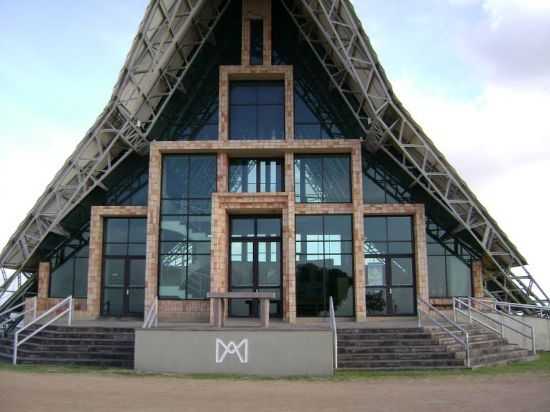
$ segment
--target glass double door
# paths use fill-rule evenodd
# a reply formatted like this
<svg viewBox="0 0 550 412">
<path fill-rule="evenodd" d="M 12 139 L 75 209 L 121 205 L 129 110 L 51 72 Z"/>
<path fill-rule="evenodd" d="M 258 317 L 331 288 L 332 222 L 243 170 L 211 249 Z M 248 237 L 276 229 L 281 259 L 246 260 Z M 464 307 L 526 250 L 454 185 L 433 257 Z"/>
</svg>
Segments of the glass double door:
<svg viewBox="0 0 550 412">
<path fill-rule="evenodd" d="M 104 260 L 104 268 L 102 310 L 102 316 L 122 317 L 127 316 L 142 316 L 144 312 L 145 261 L 145 257 L 106 257 Z"/>
<path fill-rule="evenodd" d="M 282 317 L 281 295 L 282 274 L 281 221 L 280 217 L 255 216 L 249 217 L 239 217 L 231 217 L 230 226 L 230 245 L 229 290 L 236 292 L 270 292 L 275 293 L 276 299 L 271 301 L 270 308 L 270 315 L 276 317 Z M 257 300 L 231 299 L 229 306 L 229 314 L 233 317 L 258 317 L 259 311 Z"/>
<path fill-rule="evenodd" d="M 368 315 L 399 315 L 403 316 L 416 314 L 416 304 L 414 266 L 414 261 L 412 256 L 393 255 L 381 255 L 377 256 L 365 256 L 365 266 L 367 278 L 366 297 L 366 306 Z"/>
</svg>

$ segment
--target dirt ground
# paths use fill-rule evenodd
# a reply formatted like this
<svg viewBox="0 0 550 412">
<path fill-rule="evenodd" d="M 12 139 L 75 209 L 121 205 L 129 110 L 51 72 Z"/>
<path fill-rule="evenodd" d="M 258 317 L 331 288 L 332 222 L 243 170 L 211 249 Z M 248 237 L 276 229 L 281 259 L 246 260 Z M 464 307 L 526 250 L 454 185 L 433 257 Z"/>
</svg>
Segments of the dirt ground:
<svg viewBox="0 0 550 412">
<path fill-rule="evenodd" d="M 157 377 L 108 376 L 84 374 L 49 374 L 20 373 L 0 371 L 0 412 L 78 412 L 99 411 L 104 412 L 179 411 L 215 411 L 219 412 L 248 411 L 306 412 L 311 411 L 413 412 L 496 411 L 501 412 L 550 411 L 550 376 L 528 375 L 490 377 L 389 378 L 360 381 L 333 382 L 325 381 L 302 381 L 210 380 Z"/>
</svg>

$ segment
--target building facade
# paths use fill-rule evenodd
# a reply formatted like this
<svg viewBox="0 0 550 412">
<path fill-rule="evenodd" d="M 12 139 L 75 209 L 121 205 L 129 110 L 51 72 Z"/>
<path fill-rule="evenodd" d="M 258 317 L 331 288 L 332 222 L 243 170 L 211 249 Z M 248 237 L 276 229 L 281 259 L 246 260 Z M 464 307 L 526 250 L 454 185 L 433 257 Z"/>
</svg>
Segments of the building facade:
<svg viewBox="0 0 550 412">
<path fill-rule="evenodd" d="M 452 296 L 482 296 L 499 286 L 492 276 L 495 268 L 485 249 L 445 203 L 397 163 L 389 151 L 371 145 L 346 96 L 333 82 L 334 76 L 322 66 L 319 53 L 305 37 L 289 7 L 298 2 L 275 0 L 234 0 L 227 3 L 212 29 L 214 41 L 204 44 L 188 63 L 176 91 L 164 101 L 153 102 L 162 106 L 147 137 L 150 142 L 145 153 L 130 154 L 61 220 L 64 234 L 49 232 L 32 257 L 37 269 L 38 310 L 43 311 L 67 296 L 75 297 L 77 318 L 96 319 L 104 317 L 141 318 L 158 298 L 159 320 L 211 321 L 212 310 L 208 292 L 243 291 L 273 291 L 277 298 L 271 302 L 271 315 L 289 322 L 328 316 L 330 296 L 334 300 L 336 316 L 363 321 L 369 316 L 416 316 L 418 298 L 440 306 L 450 305 Z M 231 317 L 257 317 L 257 302 L 232 300 L 227 315 Z"/>
</svg>

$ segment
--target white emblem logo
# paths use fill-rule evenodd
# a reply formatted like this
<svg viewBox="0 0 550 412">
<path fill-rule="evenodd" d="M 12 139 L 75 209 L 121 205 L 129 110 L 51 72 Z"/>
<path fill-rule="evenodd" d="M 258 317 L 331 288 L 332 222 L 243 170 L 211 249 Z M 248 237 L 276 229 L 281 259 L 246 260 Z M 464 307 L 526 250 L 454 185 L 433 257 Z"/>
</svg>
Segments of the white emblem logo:
<svg viewBox="0 0 550 412">
<path fill-rule="evenodd" d="M 216 338 L 216 363 L 223 363 L 227 355 L 236 355 L 240 362 L 244 364 L 248 363 L 248 339 L 243 339 L 238 345 L 231 341 L 226 345 L 220 338 Z"/>
</svg>

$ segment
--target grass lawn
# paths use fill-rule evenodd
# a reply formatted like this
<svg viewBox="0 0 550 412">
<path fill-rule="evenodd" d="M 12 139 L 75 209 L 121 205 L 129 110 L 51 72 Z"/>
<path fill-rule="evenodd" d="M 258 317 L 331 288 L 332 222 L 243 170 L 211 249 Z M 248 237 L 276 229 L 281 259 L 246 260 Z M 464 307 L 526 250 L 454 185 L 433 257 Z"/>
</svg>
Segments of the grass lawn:
<svg viewBox="0 0 550 412">
<path fill-rule="evenodd" d="M 507 365 L 479 368 L 474 370 L 460 369 L 437 369 L 401 371 L 339 371 L 331 378 L 311 377 L 271 378 L 249 376 L 227 375 L 189 375 L 169 374 L 141 373 L 125 369 L 110 369 L 94 367 L 46 365 L 19 365 L 15 366 L 0 361 L 0 372 L 32 373 L 93 374 L 106 376 L 137 377 L 141 378 L 154 377 L 172 377 L 192 379 L 268 380 L 272 379 L 314 381 L 344 381 L 395 378 L 422 378 L 445 377 L 482 377 L 524 374 L 528 373 L 550 377 L 550 352 L 538 353 L 538 359 L 533 361 L 514 363 Z"/>
</svg>

